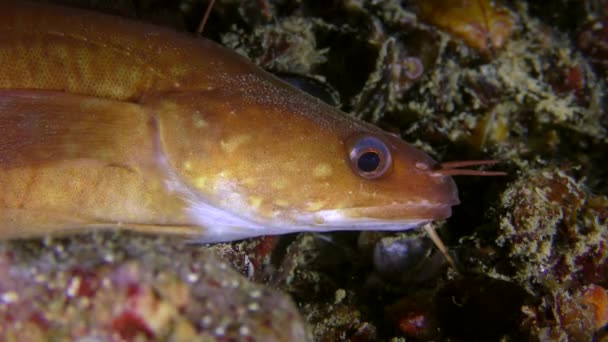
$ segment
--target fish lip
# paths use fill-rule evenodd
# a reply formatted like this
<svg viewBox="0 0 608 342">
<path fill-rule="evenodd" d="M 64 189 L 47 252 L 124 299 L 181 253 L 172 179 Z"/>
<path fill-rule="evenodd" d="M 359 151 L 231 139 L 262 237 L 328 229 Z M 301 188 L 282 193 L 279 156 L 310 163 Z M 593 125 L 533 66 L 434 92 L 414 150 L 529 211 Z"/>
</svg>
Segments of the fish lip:
<svg viewBox="0 0 608 342">
<path fill-rule="evenodd" d="M 321 232 L 326 231 L 403 231 L 417 228 L 431 221 L 429 220 L 400 220 L 394 221 L 355 219 L 357 220 L 329 223 L 316 223 L 308 230 Z"/>
<path fill-rule="evenodd" d="M 413 203 L 399 203 L 381 206 L 361 207 L 355 207 L 336 209 L 329 209 L 317 211 L 313 214 L 316 222 L 323 225 L 327 225 L 347 223 L 364 225 L 366 224 L 389 225 L 401 223 L 410 225 L 413 222 L 427 222 L 436 220 L 445 219 L 451 216 L 453 202 L 449 203 L 433 203 L 424 201 Z"/>
</svg>

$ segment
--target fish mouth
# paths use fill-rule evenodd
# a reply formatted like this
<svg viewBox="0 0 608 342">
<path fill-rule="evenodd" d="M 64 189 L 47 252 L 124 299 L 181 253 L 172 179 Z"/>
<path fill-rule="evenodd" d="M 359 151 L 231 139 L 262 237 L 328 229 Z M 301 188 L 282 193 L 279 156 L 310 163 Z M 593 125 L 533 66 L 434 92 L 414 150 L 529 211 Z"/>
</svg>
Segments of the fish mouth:
<svg viewBox="0 0 608 342">
<path fill-rule="evenodd" d="M 419 202 L 417 203 L 410 203 L 371 207 L 357 207 L 351 208 L 323 210 L 312 213 L 312 218 L 315 227 L 322 229 L 333 230 L 375 230 L 394 231 L 415 228 L 423 224 L 431 221 L 444 219 L 450 217 L 452 204 L 441 204 L 426 202 Z"/>
</svg>

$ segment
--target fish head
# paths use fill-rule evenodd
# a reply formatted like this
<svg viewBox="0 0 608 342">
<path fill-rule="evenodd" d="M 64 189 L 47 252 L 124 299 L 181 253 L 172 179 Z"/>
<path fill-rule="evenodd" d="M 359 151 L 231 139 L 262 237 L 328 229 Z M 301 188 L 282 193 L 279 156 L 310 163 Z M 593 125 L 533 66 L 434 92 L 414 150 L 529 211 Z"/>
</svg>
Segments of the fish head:
<svg viewBox="0 0 608 342">
<path fill-rule="evenodd" d="M 357 230 L 402 230 L 415 227 L 427 222 L 446 218 L 451 215 L 451 207 L 459 203 L 457 188 L 452 178 L 436 172 L 439 167 L 438 163 L 425 153 L 402 140 L 398 136 L 370 127 L 359 127 L 350 132 L 344 132 L 341 141 L 343 148 L 343 166 L 334 184 L 349 202 L 338 201 L 333 207 L 318 211 L 314 215 L 324 225 L 351 226 Z"/>
<path fill-rule="evenodd" d="M 287 85 L 264 76 L 253 75 L 253 81 L 241 78 L 237 85 L 200 93 L 179 93 L 172 97 L 165 95 L 151 107 L 158 118 L 160 155 L 164 158 L 170 174 L 170 186 L 186 195 L 189 215 L 194 222 L 206 227 L 220 227 L 213 241 L 303 231 L 372 230 L 402 230 L 415 227 L 427 222 L 450 217 L 452 205 L 458 204 L 457 188 L 451 177 L 435 172 L 437 164 L 431 157 L 395 136 L 374 126 L 355 119 Z"/>
</svg>

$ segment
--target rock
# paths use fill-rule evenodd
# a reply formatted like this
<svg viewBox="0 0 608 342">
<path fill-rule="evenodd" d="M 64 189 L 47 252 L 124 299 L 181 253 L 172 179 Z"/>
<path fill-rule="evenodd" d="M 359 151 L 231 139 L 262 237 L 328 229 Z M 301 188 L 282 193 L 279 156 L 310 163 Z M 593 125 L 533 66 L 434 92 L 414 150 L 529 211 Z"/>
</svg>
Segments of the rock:
<svg viewBox="0 0 608 342">
<path fill-rule="evenodd" d="M 308 337 L 306 326 L 292 302 L 286 295 L 250 282 L 236 272 L 225 262 L 218 260 L 206 246 L 185 243 L 177 239 L 118 234 L 113 236 L 97 235 L 93 239 L 82 236 L 42 244 L 38 242 L 12 242 L 0 248 L 0 335 L 8 339 L 33 341 L 93 339 L 98 340 L 171 340 L 182 341 L 199 339 L 216 340 L 307 341 Z"/>
</svg>

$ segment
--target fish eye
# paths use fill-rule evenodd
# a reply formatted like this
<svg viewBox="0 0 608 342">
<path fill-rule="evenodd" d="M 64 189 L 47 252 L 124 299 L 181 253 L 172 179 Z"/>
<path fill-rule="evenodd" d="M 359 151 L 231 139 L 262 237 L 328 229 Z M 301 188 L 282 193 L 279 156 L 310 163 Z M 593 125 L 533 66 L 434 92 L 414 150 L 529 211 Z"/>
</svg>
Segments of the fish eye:
<svg viewBox="0 0 608 342">
<path fill-rule="evenodd" d="M 376 179 L 384 176 L 391 167 L 392 161 L 390 151 L 384 142 L 378 138 L 373 136 L 362 136 L 355 140 L 350 147 L 349 156 L 351 167 L 355 173 L 364 178 L 369 179 Z"/>
</svg>

